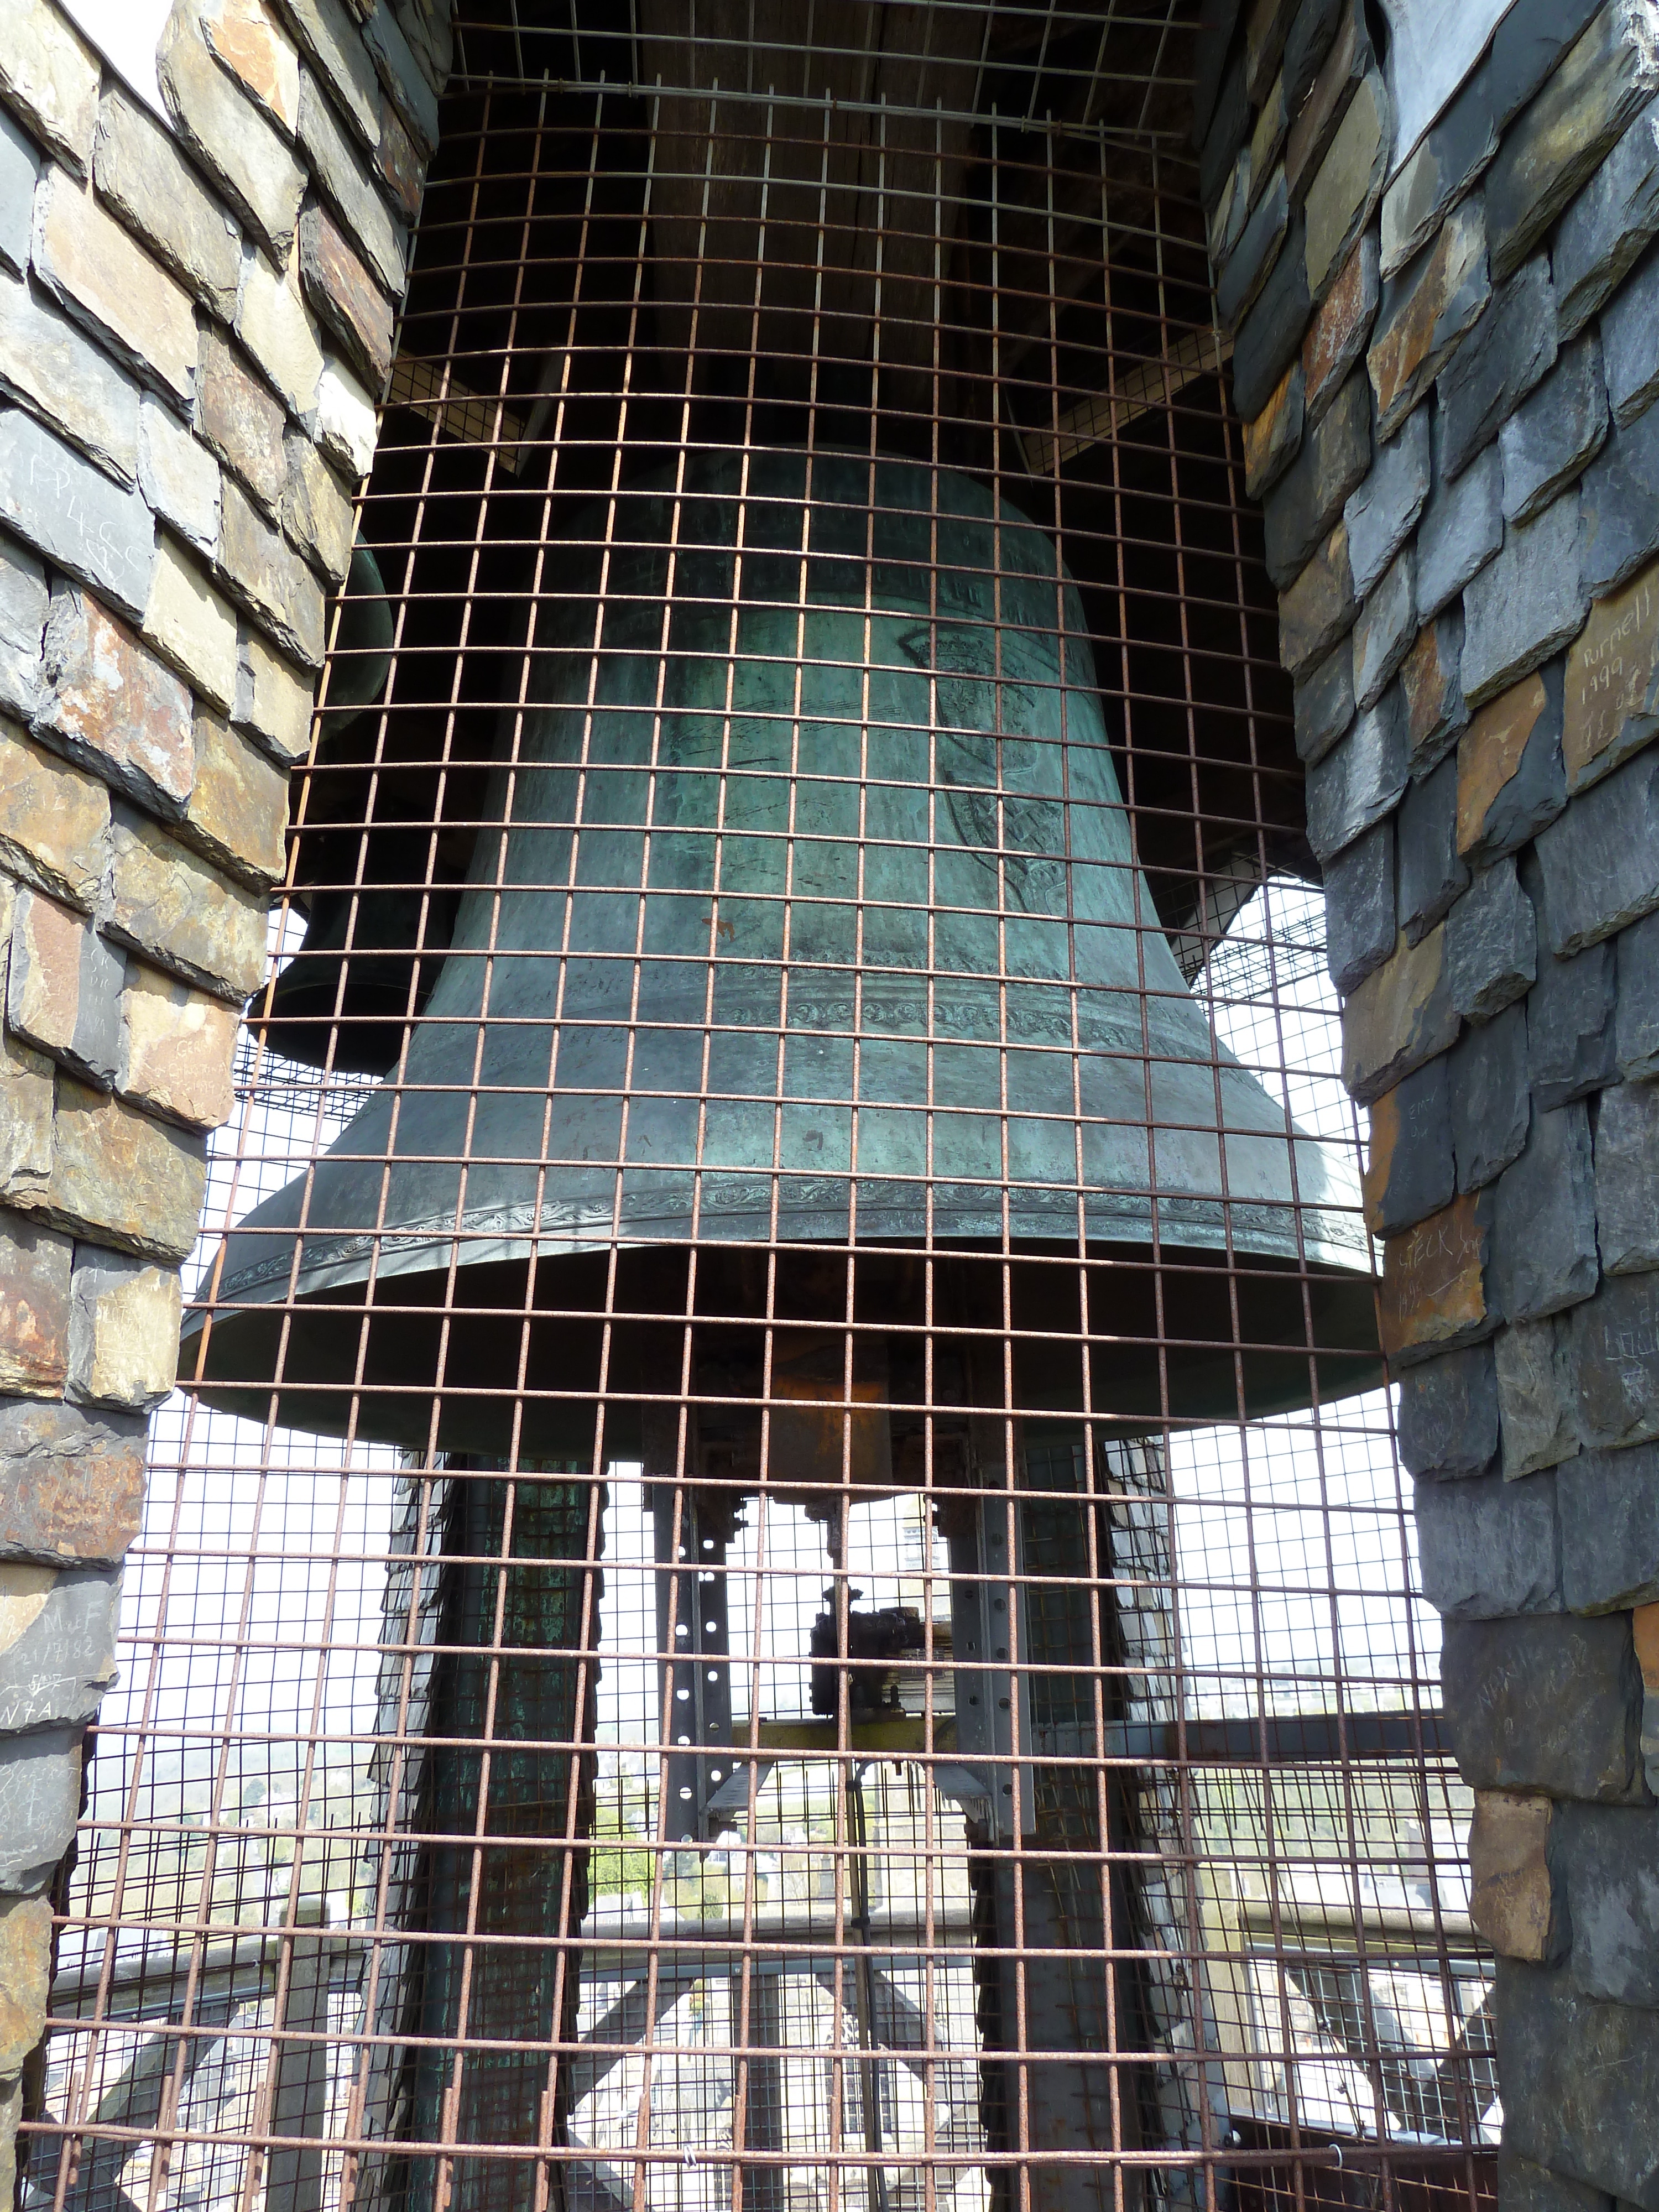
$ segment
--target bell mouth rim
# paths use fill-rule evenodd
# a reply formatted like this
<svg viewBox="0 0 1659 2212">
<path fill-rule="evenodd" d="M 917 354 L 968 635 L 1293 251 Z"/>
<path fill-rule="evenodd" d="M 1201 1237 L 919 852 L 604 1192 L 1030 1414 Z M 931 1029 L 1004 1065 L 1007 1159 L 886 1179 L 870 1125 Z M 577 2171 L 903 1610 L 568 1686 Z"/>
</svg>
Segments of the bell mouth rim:
<svg viewBox="0 0 1659 2212">
<path fill-rule="evenodd" d="M 191 1336 L 211 1310 L 320 1302 L 365 1286 L 371 1267 L 377 1281 L 448 1275 L 453 1258 L 459 1278 L 482 1268 L 619 1254 L 757 1251 L 957 1258 L 995 1256 L 1005 1251 L 1000 1225 L 987 1222 L 930 1236 L 910 1215 L 899 1223 L 875 1218 L 853 1240 L 824 1229 L 822 1208 L 780 1209 L 781 1233 L 769 1235 L 767 1220 L 724 1211 L 719 1218 L 726 1233 L 690 1236 L 683 1217 L 625 1220 L 616 1228 L 611 1211 L 594 1207 L 582 1218 L 550 1225 L 545 1210 L 539 1231 L 492 1208 L 455 1224 L 453 1217 L 328 1239 L 316 1259 L 294 1271 L 294 1234 L 283 1231 L 283 1249 L 222 1278 L 212 1297 L 191 1306 L 184 1334 Z M 1205 1271 L 1241 1261 L 1276 1276 L 1301 1269 L 1315 1279 L 1374 1279 L 1368 1235 L 1358 1219 L 1328 1207 L 1302 1208 L 1301 1255 L 1296 1249 L 1295 1210 L 1279 1202 L 1168 1198 L 1160 1201 L 1157 1238 L 1152 1234 L 1151 1207 L 1144 1199 L 1119 1200 L 1110 1234 L 1096 1204 L 1084 1249 L 1052 1216 L 1024 1221 L 1010 1234 L 1007 1257 L 1097 1265 L 1164 1265 Z M 792 1218 L 820 1225 L 787 1233 Z"/>
<path fill-rule="evenodd" d="M 807 1263 L 804 1273 L 779 1269 L 776 1311 L 767 1311 L 766 1254 L 744 1245 L 639 1244 L 617 1274 L 598 1248 L 531 1277 L 526 1262 L 386 1280 L 370 1305 L 366 1278 L 277 1302 L 228 1303 L 224 1294 L 185 1313 L 179 1387 L 213 1408 L 289 1428 L 422 1449 L 437 1422 L 438 1449 L 495 1451 L 509 1436 L 531 1454 L 590 1453 L 599 1413 L 612 1455 L 639 1456 L 635 1429 L 646 1407 L 678 1400 L 684 1328 L 693 1328 L 719 1368 L 758 1360 L 759 1331 L 842 1337 L 848 1324 L 838 1291 L 842 1255 L 878 1261 L 855 1334 L 883 1343 L 900 1364 L 884 1395 L 896 1419 L 934 1413 L 951 1420 L 980 1403 L 973 1385 L 916 1391 L 922 1345 L 939 1334 L 966 1345 L 1000 1334 L 1011 1261 L 1022 1418 L 1074 1418 L 1082 1413 L 1080 1352 L 1100 1425 L 1125 1436 L 1293 1414 L 1376 1389 L 1384 1377 L 1372 1277 L 1348 1267 L 1174 1246 L 1156 1261 L 1146 1243 L 1097 1243 L 1080 1259 L 1075 1244 L 1052 1237 L 1004 1246 L 998 1240 L 780 1248 Z M 712 1374 L 692 1382 L 693 1395 L 748 1405 L 750 1389 Z M 1147 1282 L 1158 1265 L 1168 1309 L 1155 1319 Z M 686 1255 L 702 1255 L 690 1313 Z M 931 1293 L 919 1279 L 924 1259 L 941 1269 Z M 1089 1271 L 1087 1303 L 1079 1304 L 1079 1268 Z"/>
</svg>

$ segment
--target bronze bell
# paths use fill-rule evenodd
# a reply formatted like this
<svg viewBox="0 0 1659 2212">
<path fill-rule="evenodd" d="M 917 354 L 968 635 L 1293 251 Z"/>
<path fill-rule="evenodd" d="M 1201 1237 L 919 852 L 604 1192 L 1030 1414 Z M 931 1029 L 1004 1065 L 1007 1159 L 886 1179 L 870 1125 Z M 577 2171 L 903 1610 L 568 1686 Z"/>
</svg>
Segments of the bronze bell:
<svg viewBox="0 0 1659 2212">
<path fill-rule="evenodd" d="M 447 954 L 404 1061 L 312 1169 L 251 1212 L 224 1244 L 204 1351 L 203 1312 L 188 1322 L 182 1371 L 216 1404 L 314 1430 L 356 1433 L 415 1446 L 591 1457 L 602 1401 L 605 1458 L 638 1452 L 638 1407 L 678 1389 L 685 1321 L 698 1323 L 696 1390 L 760 1400 L 765 1313 L 777 1323 L 769 1399 L 810 1428 L 813 1404 L 889 1406 L 860 1482 L 902 1486 L 926 1407 L 954 1394 L 946 1345 L 925 1379 L 927 1330 L 1012 1329 L 1019 1404 L 1097 1413 L 1125 1427 L 1260 1415 L 1341 1395 L 1377 1380 L 1370 1264 L 1352 1165 L 1307 1134 L 1216 1042 L 1182 979 L 1138 872 L 1079 596 L 1049 538 L 971 479 L 915 464 L 789 451 L 713 451 L 623 492 L 582 532 L 604 570 L 543 615 L 534 705 L 509 724 Z M 759 1412 L 732 1425 L 734 1474 L 759 1457 Z M 848 1254 L 858 1255 L 850 1401 L 842 1364 Z"/>
</svg>

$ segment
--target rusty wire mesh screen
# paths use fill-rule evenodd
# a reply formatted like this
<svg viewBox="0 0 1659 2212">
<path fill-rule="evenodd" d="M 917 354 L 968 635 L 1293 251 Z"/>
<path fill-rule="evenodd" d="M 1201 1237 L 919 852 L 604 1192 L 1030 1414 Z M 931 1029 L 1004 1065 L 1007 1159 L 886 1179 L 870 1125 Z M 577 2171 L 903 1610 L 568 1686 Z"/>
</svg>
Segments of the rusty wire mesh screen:
<svg viewBox="0 0 1659 2212">
<path fill-rule="evenodd" d="M 1436 1713 L 1437 1658 L 1375 1342 L 1359 1171 L 1290 718 L 1184 140 L 1187 13 L 804 5 L 791 11 L 652 6 L 581 33 L 479 6 L 463 24 L 398 353 L 271 945 L 218 1146 L 179 1393 L 155 1420 L 149 1504 L 59 1939 L 49 2059 L 31 2122 L 27 2202 L 83 2211 L 568 2211 L 1018 2212 L 1487 2199 L 1499 2117 L 1462 1844 L 1468 1811 Z"/>
</svg>

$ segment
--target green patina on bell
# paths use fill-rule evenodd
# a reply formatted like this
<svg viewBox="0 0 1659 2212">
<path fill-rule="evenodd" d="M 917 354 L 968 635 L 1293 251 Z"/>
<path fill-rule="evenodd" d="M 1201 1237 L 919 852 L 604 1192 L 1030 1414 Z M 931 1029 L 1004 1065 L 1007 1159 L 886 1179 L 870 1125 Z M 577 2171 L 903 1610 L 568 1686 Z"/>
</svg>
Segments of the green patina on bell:
<svg viewBox="0 0 1659 2212">
<path fill-rule="evenodd" d="M 775 1312 L 838 1322 L 842 1293 L 822 1286 L 823 1248 L 860 1248 L 860 1319 L 884 1332 L 888 1401 L 928 1402 L 904 1345 L 924 1322 L 921 1252 L 960 1282 L 935 1315 L 1000 1323 L 1000 1296 L 972 1289 L 974 1255 L 1072 1261 L 1025 1270 L 1013 1292 L 1024 1404 L 1081 1407 L 1084 1272 L 1095 1407 L 1126 1421 L 1242 1417 L 1311 1401 L 1304 1273 L 1325 1399 L 1376 1379 L 1368 1255 L 1352 1166 L 1305 1133 L 1213 1040 L 1174 962 L 1136 868 L 1079 597 L 1049 538 L 972 480 L 911 464 L 777 452 L 700 453 L 592 514 L 582 536 L 590 586 L 542 611 L 533 705 L 509 724 L 449 951 L 405 1060 L 313 1169 L 252 1212 L 226 1244 L 202 1382 L 210 1400 L 264 1417 L 279 1367 L 284 1423 L 338 1431 L 359 1389 L 358 1433 L 424 1445 L 440 1391 L 439 1440 L 471 1451 L 504 1449 L 519 1396 L 523 1450 L 585 1451 L 600 1396 L 613 1403 L 608 1450 L 629 1449 L 629 1406 L 653 1375 L 678 1372 L 688 1252 L 700 1248 L 697 1314 L 757 1314 L 764 1245 L 786 1246 Z M 1234 1317 L 1227 1267 L 1249 1271 Z M 757 1367 L 727 1346 L 732 1377 Z"/>
</svg>

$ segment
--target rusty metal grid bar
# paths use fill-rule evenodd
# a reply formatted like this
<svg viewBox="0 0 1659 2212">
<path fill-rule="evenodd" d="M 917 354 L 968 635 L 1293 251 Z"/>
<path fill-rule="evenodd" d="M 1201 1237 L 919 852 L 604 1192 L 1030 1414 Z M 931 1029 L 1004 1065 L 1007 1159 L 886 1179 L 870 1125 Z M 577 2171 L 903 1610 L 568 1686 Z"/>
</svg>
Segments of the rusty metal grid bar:
<svg viewBox="0 0 1659 2212">
<path fill-rule="evenodd" d="M 1389 1400 L 1370 1340 L 1369 1253 L 1285 684 L 1179 133 L 1180 15 L 935 6 L 830 35 L 810 13 L 767 30 L 827 91 L 725 79 L 761 34 L 665 38 L 635 9 L 626 58 L 554 67 L 516 16 L 467 17 L 349 589 L 341 602 L 271 948 L 214 1169 L 181 1391 L 156 1419 L 149 1510 L 63 1926 L 29 2201 L 64 2212 L 210 2205 L 1038 2212 L 1352 2201 L 1491 2202 L 1495 2087 L 1462 1848 L 1468 1800 L 1445 1753 Z"/>
<path fill-rule="evenodd" d="M 810 0 L 804 9 L 764 3 L 690 11 L 632 0 L 624 12 L 563 0 L 546 9 L 464 6 L 457 10 L 454 88 L 544 83 L 561 91 L 650 93 L 659 83 L 769 99 L 775 112 L 817 108 L 827 89 L 843 114 L 877 117 L 884 103 L 884 71 L 896 65 L 918 74 L 899 95 L 908 106 L 935 111 L 942 121 L 974 123 L 995 112 L 1011 122 L 1148 147 L 1162 140 L 1178 147 L 1184 132 L 1171 113 L 1169 94 L 1188 89 L 1194 11 L 1188 0 L 1154 0 L 1154 5 L 1055 6 L 1053 0 L 985 7 L 980 0 L 928 0 L 894 9 L 874 0 Z"/>
</svg>

